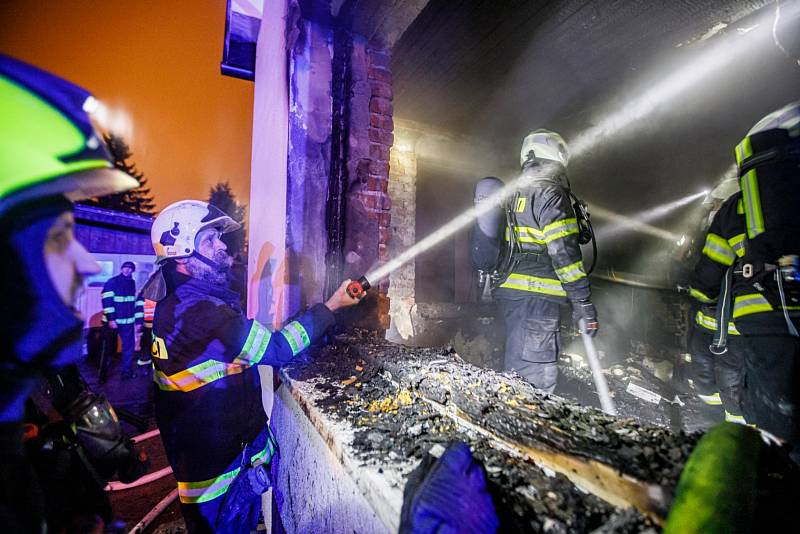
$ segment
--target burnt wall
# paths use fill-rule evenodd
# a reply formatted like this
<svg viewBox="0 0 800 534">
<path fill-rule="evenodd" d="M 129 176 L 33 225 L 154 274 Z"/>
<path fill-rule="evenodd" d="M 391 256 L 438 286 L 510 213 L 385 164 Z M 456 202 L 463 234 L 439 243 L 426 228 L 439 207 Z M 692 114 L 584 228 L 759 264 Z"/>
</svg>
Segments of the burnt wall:
<svg viewBox="0 0 800 534">
<path fill-rule="evenodd" d="M 287 209 L 287 245 L 290 309 L 295 310 L 324 299 L 344 278 L 359 278 L 379 262 L 388 259 L 388 243 L 390 235 L 389 152 L 393 143 L 392 96 L 389 50 L 343 28 L 340 20 L 304 20 L 298 7 L 289 18 L 289 135 Z M 359 312 L 359 324 L 382 329 L 388 328 L 388 283 L 382 281 Z"/>
</svg>

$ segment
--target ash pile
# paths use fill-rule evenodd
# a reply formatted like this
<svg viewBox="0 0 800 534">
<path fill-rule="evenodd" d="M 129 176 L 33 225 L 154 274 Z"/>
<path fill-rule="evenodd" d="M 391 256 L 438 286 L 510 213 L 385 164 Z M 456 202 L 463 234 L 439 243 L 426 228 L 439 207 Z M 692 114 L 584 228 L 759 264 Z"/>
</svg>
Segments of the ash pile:
<svg viewBox="0 0 800 534">
<path fill-rule="evenodd" d="M 333 344 L 318 350 L 311 360 L 283 368 L 285 381 L 314 385 L 316 409 L 353 429 L 350 451 L 363 465 L 409 474 L 432 447 L 458 440 L 468 443 L 477 459 L 484 464 L 503 531 L 561 532 L 659 532 L 684 464 L 700 436 L 628 419 L 613 418 L 589 407 L 579 406 L 536 390 L 519 377 L 476 367 L 463 361 L 451 348 L 409 348 L 387 342 L 366 331 L 340 336 Z"/>
</svg>

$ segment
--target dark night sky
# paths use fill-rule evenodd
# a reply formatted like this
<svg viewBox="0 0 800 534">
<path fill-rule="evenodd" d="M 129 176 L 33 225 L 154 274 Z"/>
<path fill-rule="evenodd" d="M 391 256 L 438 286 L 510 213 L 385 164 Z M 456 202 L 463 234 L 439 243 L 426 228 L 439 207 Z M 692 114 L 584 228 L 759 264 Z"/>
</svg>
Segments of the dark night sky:
<svg viewBox="0 0 800 534">
<path fill-rule="evenodd" d="M 52 0 L 45 2 L 16 0 L 0 2 L 0 51 L 49 70 L 87 88 L 109 105 L 125 111 L 132 119 L 133 133 L 129 140 L 134 155 L 133 159 L 149 179 L 159 210 L 174 201 L 186 198 L 206 198 L 209 187 L 220 181 L 229 180 L 238 199 L 249 202 L 249 188 L 253 92 L 253 83 L 223 76 L 219 73 L 225 21 L 225 0 L 108 2 Z"/>
</svg>

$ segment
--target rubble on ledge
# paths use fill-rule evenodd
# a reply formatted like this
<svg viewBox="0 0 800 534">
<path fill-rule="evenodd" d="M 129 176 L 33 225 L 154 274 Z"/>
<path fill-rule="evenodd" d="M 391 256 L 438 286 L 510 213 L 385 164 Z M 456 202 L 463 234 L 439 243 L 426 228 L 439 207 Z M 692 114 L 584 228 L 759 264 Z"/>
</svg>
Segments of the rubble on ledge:
<svg viewBox="0 0 800 534">
<path fill-rule="evenodd" d="M 700 435 L 681 433 L 627 419 L 618 419 L 537 391 L 518 377 L 478 368 L 464 362 L 449 348 L 410 348 L 393 344 L 363 331 L 337 338 L 331 345 L 318 349 L 305 361 L 282 369 L 290 387 L 313 387 L 316 409 L 353 429 L 347 451 L 364 464 L 407 475 L 433 445 L 459 440 L 468 442 L 477 458 L 485 465 L 503 528 L 543 532 L 639 532 L 657 529 L 669 506 L 669 500 L 683 465 Z M 547 463 L 554 458 L 557 464 L 565 451 L 569 465 L 584 462 L 608 476 L 612 483 L 634 484 L 622 489 L 622 502 L 614 489 L 601 488 L 602 499 Z M 626 495 L 638 502 L 624 502 Z"/>
</svg>

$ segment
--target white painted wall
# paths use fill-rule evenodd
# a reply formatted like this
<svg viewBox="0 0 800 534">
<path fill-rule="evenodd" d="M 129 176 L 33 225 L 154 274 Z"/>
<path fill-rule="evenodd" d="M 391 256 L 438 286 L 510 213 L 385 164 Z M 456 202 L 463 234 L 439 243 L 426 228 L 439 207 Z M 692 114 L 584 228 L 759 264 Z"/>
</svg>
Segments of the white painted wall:
<svg viewBox="0 0 800 534">
<path fill-rule="evenodd" d="M 287 162 L 288 146 L 288 103 L 287 64 L 285 44 L 285 22 L 287 11 L 287 0 L 267 0 L 263 7 L 263 14 L 256 54 L 255 91 L 254 98 L 249 221 L 248 293 L 247 314 L 267 326 L 278 329 L 286 317 L 286 307 L 283 300 L 285 267 Z M 264 407 L 269 415 L 272 408 L 272 368 L 260 365 Z"/>
</svg>

